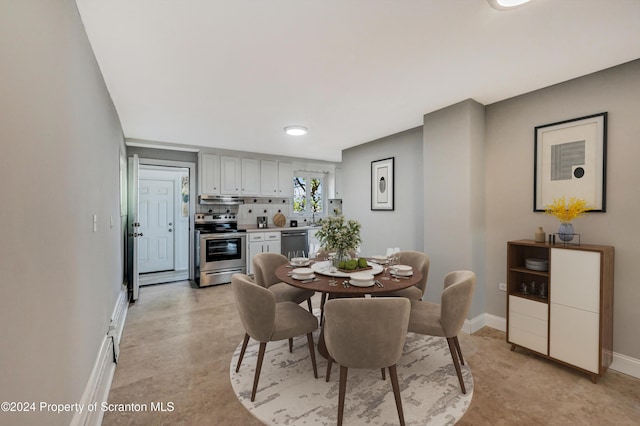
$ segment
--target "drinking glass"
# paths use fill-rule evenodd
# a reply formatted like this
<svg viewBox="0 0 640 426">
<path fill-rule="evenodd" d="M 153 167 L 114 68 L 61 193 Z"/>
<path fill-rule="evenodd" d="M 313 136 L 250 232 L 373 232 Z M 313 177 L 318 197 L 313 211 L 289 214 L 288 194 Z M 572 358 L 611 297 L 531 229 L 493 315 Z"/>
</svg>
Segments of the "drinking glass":
<svg viewBox="0 0 640 426">
<path fill-rule="evenodd" d="M 393 266 L 397 265 L 397 264 L 399 260 L 399 254 L 398 252 L 394 252 L 390 257 L 391 268 L 392 270 L 394 269 Z M 397 275 L 397 270 L 392 281 L 397 282 L 399 282 L 400 281 Z"/>
</svg>

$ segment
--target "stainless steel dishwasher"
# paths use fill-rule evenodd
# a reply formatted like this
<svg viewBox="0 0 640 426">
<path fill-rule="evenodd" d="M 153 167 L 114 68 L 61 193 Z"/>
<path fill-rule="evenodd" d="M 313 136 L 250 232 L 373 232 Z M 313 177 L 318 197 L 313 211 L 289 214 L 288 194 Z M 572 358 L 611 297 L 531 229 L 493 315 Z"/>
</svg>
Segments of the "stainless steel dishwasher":
<svg viewBox="0 0 640 426">
<path fill-rule="evenodd" d="M 308 234 L 306 230 L 285 230 L 281 232 L 281 252 L 285 257 L 291 252 L 299 251 L 303 251 L 307 255 L 308 246 L 307 243 L 307 238 Z"/>
</svg>

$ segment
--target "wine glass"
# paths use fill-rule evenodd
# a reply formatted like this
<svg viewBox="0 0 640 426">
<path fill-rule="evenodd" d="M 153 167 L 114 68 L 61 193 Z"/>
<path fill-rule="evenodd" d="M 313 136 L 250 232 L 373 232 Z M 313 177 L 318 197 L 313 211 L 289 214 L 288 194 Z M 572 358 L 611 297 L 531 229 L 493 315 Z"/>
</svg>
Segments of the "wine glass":
<svg viewBox="0 0 640 426">
<path fill-rule="evenodd" d="M 399 260 L 399 254 L 398 252 L 394 252 L 390 257 L 389 259 L 390 259 L 391 268 L 393 271 L 395 264 L 396 266 Z M 397 275 L 397 271 L 396 270 L 392 281 L 397 282 L 399 282 L 400 281 Z"/>
<path fill-rule="evenodd" d="M 335 265 L 336 257 L 336 253 L 330 253 L 328 254 L 329 266 L 329 272 L 330 276 L 329 283 L 328 281 L 329 286 L 337 286 L 337 283 L 334 275 L 337 271 L 337 266 Z"/>
</svg>

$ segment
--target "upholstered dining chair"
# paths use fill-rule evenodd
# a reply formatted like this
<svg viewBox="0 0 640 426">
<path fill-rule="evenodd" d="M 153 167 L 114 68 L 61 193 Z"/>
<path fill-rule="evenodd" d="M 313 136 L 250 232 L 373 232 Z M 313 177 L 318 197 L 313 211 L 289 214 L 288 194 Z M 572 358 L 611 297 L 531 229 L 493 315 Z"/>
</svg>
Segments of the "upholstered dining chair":
<svg viewBox="0 0 640 426">
<path fill-rule="evenodd" d="M 384 297 L 388 296 L 395 297 L 405 297 L 412 300 L 421 300 L 424 294 L 426 287 L 430 264 L 430 258 L 424 253 L 416 251 L 401 251 L 399 254 L 398 264 L 401 264 L 411 266 L 413 269 L 421 271 L 422 275 L 422 280 L 413 286 L 400 290 L 388 293 L 376 294 L 377 297 Z"/>
<path fill-rule="evenodd" d="M 336 361 L 340 366 L 338 417 L 338 426 L 342 425 L 348 368 L 383 369 L 388 367 L 400 423 L 404 426 L 404 418 L 397 374 L 396 365 L 401 356 L 406 336 L 411 304 L 407 298 L 343 298 L 329 300 L 325 305 L 324 337 L 329 356 L 326 377 L 326 382 L 330 380 L 332 362 Z"/>
<path fill-rule="evenodd" d="M 412 300 L 408 331 L 426 335 L 445 337 L 447 341 L 462 392 L 466 394 L 464 383 L 459 362 L 464 366 L 464 361 L 457 336 L 462 328 L 470 307 L 476 282 L 476 274 L 471 271 L 460 270 L 451 272 L 446 275 L 444 281 L 444 288 L 441 295 L 441 304 L 436 304 L 429 302 Z"/>
<path fill-rule="evenodd" d="M 288 301 L 277 303 L 275 295 L 270 291 L 254 283 L 248 275 L 235 273 L 232 277 L 232 289 L 241 321 L 245 329 L 245 336 L 235 371 L 238 372 L 250 337 L 260 342 L 252 392 L 250 401 L 254 401 L 267 342 L 289 339 L 291 348 L 291 338 L 306 334 L 313 369 L 314 377 L 318 378 L 312 332 L 318 328 L 318 320 L 314 315 L 306 311 L 294 302 Z"/>
<path fill-rule="evenodd" d="M 313 312 L 312 309 L 311 298 L 315 293 L 314 291 L 298 288 L 283 282 L 275 276 L 275 270 L 282 265 L 288 263 L 288 259 L 283 255 L 276 253 L 263 252 L 254 256 L 252 260 L 255 282 L 259 285 L 270 290 L 275 294 L 277 302 L 290 301 L 299 304 L 306 300 L 309 312 Z"/>
</svg>

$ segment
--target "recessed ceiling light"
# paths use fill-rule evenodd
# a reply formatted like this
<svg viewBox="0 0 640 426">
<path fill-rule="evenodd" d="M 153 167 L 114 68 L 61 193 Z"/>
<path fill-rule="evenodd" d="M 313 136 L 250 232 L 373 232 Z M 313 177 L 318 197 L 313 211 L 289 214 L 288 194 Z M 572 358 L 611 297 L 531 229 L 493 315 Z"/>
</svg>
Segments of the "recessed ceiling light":
<svg viewBox="0 0 640 426">
<path fill-rule="evenodd" d="M 284 130 L 288 135 L 297 136 L 304 135 L 308 133 L 308 129 L 306 127 L 302 126 L 286 126 Z"/>
<path fill-rule="evenodd" d="M 521 6 L 531 1 L 532 0 L 487 0 L 490 5 L 494 8 L 500 10 L 504 10 L 511 9 L 516 7 Z"/>
</svg>

